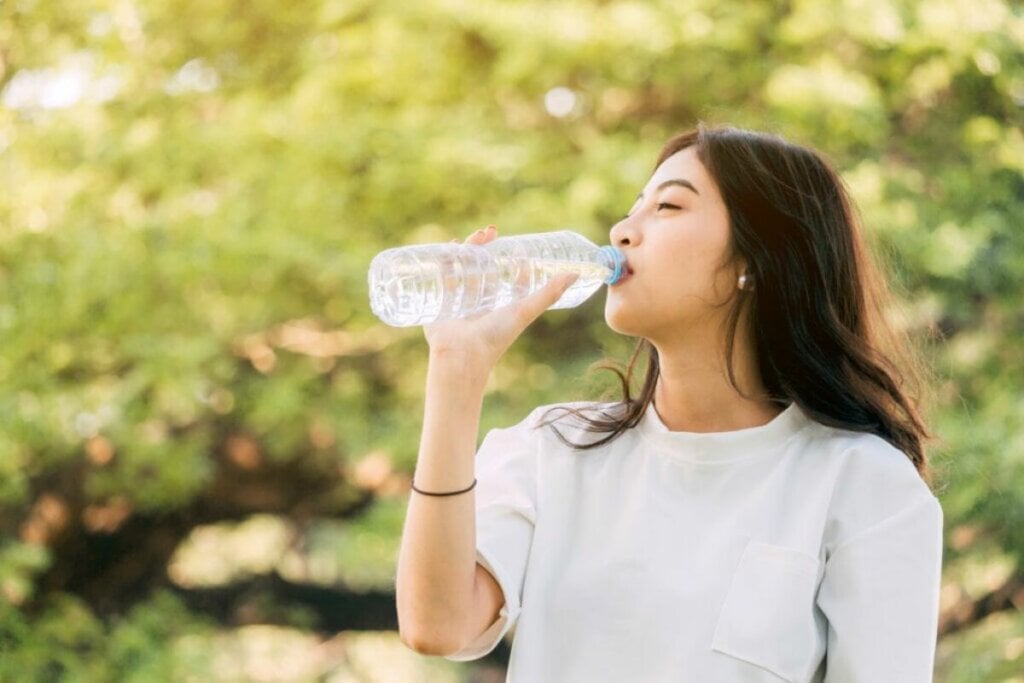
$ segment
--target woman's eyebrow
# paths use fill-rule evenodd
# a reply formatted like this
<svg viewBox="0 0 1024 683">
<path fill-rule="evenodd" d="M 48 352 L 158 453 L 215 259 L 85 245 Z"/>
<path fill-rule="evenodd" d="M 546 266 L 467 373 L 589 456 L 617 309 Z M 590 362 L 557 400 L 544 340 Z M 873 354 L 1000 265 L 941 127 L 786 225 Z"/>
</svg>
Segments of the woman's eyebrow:
<svg viewBox="0 0 1024 683">
<path fill-rule="evenodd" d="M 687 188 L 699 196 L 699 193 L 692 183 L 684 179 L 678 178 L 667 180 L 658 185 L 655 191 L 659 191 L 666 187 L 675 185 Z M 637 199 L 643 198 L 643 193 L 642 191 L 637 195 Z"/>
</svg>

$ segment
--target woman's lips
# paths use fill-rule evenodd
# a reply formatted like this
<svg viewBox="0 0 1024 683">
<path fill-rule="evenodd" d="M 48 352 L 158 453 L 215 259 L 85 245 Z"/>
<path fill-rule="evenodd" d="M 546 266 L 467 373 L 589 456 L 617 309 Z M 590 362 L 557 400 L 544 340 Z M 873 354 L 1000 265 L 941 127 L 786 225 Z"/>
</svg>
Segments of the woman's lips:
<svg viewBox="0 0 1024 683">
<path fill-rule="evenodd" d="M 632 269 L 627 269 L 621 276 L 615 284 L 617 285 L 621 284 L 629 279 L 634 275 Z"/>
</svg>

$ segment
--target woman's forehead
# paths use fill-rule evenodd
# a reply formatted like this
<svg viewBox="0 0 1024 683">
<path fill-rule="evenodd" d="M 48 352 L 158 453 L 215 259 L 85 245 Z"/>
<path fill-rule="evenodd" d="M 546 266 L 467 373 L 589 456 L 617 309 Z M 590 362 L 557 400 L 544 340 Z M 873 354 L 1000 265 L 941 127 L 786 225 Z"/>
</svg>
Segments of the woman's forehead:
<svg viewBox="0 0 1024 683">
<path fill-rule="evenodd" d="M 670 177 L 674 177 L 681 172 L 688 172 L 692 175 L 699 172 L 703 178 L 704 171 L 703 167 L 696 155 L 696 150 L 692 147 L 688 147 L 673 154 L 668 157 L 659 165 L 651 179 L 655 184 Z"/>
<path fill-rule="evenodd" d="M 654 190 L 665 181 L 679 179 L 687 181 L 693 185 L 699 190 L 711 184 L 706 170 L 698 158 L 694 147 L 688 147 L 669 156 L 659 165 L 649 180 L 644 190 L 644 195 Z"/>
</svg>

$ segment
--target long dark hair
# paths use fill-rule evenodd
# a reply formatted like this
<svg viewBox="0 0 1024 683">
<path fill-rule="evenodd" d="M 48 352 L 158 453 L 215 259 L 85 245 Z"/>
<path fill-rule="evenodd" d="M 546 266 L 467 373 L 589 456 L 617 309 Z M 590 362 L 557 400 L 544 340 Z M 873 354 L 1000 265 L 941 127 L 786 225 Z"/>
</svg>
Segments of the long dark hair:
<svg viewBox="0 0 1024 683">
<path fill-rule="evenodd" d="M 783 406 L 795 402 L 809 417 L 825 425 L 881 436 L 908 456 L 923 479 L 931 484 L 924 442 L 931 438 L 922 413 L 925 366 L 905 335 L 894 330 L 884 317 L 892 299 L 887 282 L 868 254 L 850 199 L 838 174 L 819 154 L 777 136 L 727 127 L 698 129 L 672 137 L 661 150 L 654 169 L 670 156 L 691 146 L 719 188 L 730 218 L 732 256 L 743 256 L 756 288 L 737 291 L 728 314 L 725 356 L 730 384 L 738 391 L 733 370 L 733 353 L 738 322 L 744 309 L 748 307 L 759 369 L 769 400 Z M 572 444 L 556 429 L 559 440 L 577 450 L 592 449 L 613 440 L 640 421 L 654 396 L 659 370 L 657 349 L 645 339 L 638 340 L 625 375 L 612 364 L 598 367 L 616 373 L 625 396 L 595 419 L 572 407 L 556 407 L 581 419 L 590 433 L 609 433 L 605 438 L 585 444 Z M 646 357 L 647 369 L 638 397 L 632 398 L 630 388 L 640 359 Z"/>
</svg>

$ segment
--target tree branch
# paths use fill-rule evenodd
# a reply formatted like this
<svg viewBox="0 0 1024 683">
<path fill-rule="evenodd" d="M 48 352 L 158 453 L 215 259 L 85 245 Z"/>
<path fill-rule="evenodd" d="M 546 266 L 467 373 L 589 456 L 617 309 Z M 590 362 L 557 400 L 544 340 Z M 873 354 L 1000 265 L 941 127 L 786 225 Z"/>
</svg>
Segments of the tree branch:
<svg viewBox="0 0 1024 683">
<path fill-rule="evenodd" d="M 198 588 L 184 588 L 173 585 L 167 587 L 186 604 L 192 612 L 210 617 L 228 628 L 254 624 L 270 624 L 308 629 L 323 635 L 331 635 L 340 631 L 398 631 L 395 594 L 390 591 L 355 591 L 342 586 L 328 586 L 290 582 L 274 572 L 221 586 Z M 503 639 L 484 660 L 507 666 L 511 654 L 507 639 Z"/>
<path fill-rule="evenodd" d="M 940 616 L 938 632 L 940 637 L 963 630 L 979 622 L 988 616 L 1001 611 L 1015 609 L 1024 611 L 1024 574 L 1018 569 L 1002 585 L 989 593 L 975 600 L 964 600 L 950 608 Z"/>
<path fill-rule="evenodd" d="M 352 486 L 345 496 L 337 495 L 340 487 L 350 486 L 339 473 L 319 471 L 300 457 L 280 464 L 262 458 L 240 459 L 225 453 L 221 452 L 216 476 L 200 496 L 169 512 L 136 512 L 128 498 L 121 504 L 125 509 L 108 524 L 97 526 L 95 514 L 90 527 L 89 507 L 82 489 L 82 476 L 69 481 L 41 481 L 38 498 L 50 491 L 61 491 L 61 524 L 44 539 L 53 557 L 50 568 L 39 577 L 34 602 L 24 606 L 30 610 L 49 592 L 69 591 L 83 597 L 99 615 L 121 612 L 166 580 L 167 565 L 175 550 L 197 525 L 241 519 L 258 512 L 285 515 L 299 523 L 317 517 L 355 518 L 374 502 L 374 493 Z"/>
</svg>

